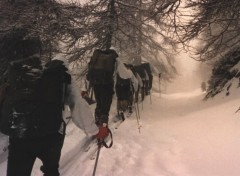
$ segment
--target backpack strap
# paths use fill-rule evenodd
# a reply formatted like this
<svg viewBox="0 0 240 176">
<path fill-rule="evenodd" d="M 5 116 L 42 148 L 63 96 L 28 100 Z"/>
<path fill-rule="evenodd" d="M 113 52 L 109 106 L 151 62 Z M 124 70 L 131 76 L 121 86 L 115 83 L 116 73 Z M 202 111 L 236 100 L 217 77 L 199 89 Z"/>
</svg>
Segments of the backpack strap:
<svg viewBox="0 0 240 176">
<path fill-rule="evenodd" d="M 116 77 L 117 73 L 118 62 L 116 57 L 115 59 L 115 66 L 113 74 L 114 77 Z"/>
<path fill-rule="evenodd" d="M 2 104 L 6 96 L 6 92 L 8 87 L 9 87 L 9 84 L 5 82 L 6 83 L 3 83 L 0 87 L 0 106 Z"/>
<path fill-rule="evenodd" d="M 101 144 L 106 148 L 111 148 L 113 144 L 113 138 L 112 133 L 110 129 L 108 129 L 109 131 L 110 136 L 111 140 L 110 144 L 108 146 L 107 143 L 103 140 L 104 141 L 99 141 L 99 144 Z"/>
<path fill-rule="evenodd" d="M 64 105 L 65 103 L 65 99 L 67 95 L 67 93 L 68 85 L 71 84 L 71 75 L 65 71 L 63 71 L 63 78 L 64 76 L 63 81 L 64 79 L 63 83 L 62 87 L 63 85 L 62 100 L 62 108 L 64 111 L 65 107 Z"/>
</svg>

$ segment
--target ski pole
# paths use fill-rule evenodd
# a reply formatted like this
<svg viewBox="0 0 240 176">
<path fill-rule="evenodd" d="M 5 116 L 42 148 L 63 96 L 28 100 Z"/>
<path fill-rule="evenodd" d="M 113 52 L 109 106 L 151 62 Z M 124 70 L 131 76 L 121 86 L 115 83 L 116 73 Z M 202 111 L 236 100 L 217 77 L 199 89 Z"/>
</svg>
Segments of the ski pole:
<svg viewBox="0 0 240 176">
<path fill-rule="evenodd" d="M 140 117 L 139 116 L 139 112 L 136 107 L 136 106 L 134 106 L 135 108 L 136 117 L 139 131 L 140 134 L 140 128 L 141 126 L 139 122 Z M 134 104 L 136 105 L 136 103 Z"/>
<path fill-rule="evenodd" d="M 106 148 L 111 148 L 113 144 L 113 138 L 111 130 L 109 128 L 109 133 L 111 140 L 110 144 L 108 146 L 106 143 L 103 139 L 99 140 L 98 138 L 98 144 L 97 142 L 98 147 L 97 154 L 94 166 L 93 175 L 91 176 L 95 176 L 96 171 L 99 157 L 101 148 L 103 146 Z"/>
<path fill-rule="evenodd" d="M 133 104 L 134 102 L 134 107 L 136 115 L 137 116 L 138 114 L 140 120 L 139 108 L 138 105 L 138 97 L 137 99 L 138 95 L 139 94 L 134 94 L 134 98 L 132 99 L 134 99 Z"/>
<path fill-rule="evenodd" d="M 161 73 L 159 73 L 158 77 L 159 75 L 159 94 L 161 98 Z"/>
<path fill-rule="evenodd" d="M 67 120 L 66 125 L 67 126 L 71 120 L 71 116 L 66 117 Z"/>
<path fill-rule="evenodd" d="M 140 113 L 138 103 L 137 101 L 137 105 L 135 102 L 136 105 L 137 111 L 137 113 L 140 120 Z"/>
<path fill-rule="evenodd" d="M 152 104 L 152 102 L 151 91 L 150 92 L 150 104 Z"/>
<path fill-rule="evenodd" d="M 240 106 L 237 111 L 234 113 L 236 113 L 240 110 Z"/>
<path fill-rule="evenodd" d="M 138 102 L 138 91 L 140 90 L 137 90 L 137 92 L 134 92 L 134 88 L 133 83 L 131 83 L 132 87 L 132 91 L 133 99 L 134 106 L 136 115 L 136 117 L 138 113 L 139 119 L 140 119 L 139 111 Z M 137 105 L 137 109 L 136 107 Z"/>
<path fill-rule="evenodd" d="M 98 144 L 98 149 L 96 158 L 93 172 L 93 176 L 95 176 L 96 171 L 99 157 L 101 148 L 102 146 L 102 141 L 99 141 Z"/>
</svg>

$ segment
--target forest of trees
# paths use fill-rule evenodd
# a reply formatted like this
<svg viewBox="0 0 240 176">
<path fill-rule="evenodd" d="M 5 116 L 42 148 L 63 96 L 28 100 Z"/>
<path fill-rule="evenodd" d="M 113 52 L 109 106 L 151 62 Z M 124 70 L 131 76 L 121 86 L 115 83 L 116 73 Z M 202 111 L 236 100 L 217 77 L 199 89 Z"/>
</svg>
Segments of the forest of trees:
<svg viewBox="0 0 240 176">
<path fill-rule="evenodd" d="M 137 65 L 143 62 L 149 62 L 154 65 L 153 70 L 156 73 L 161 73 L 164 80 L 171 80 L 176 73 L 174 65 L 174 56 L 180 49 L 190 51 L 194 53 L 193 57 L 201 62 L 205 62 L 213 64 L 213 74 L 209 82 L 208 97 L 214 96 L 227 85 L 232 78 L 239 78 L 239 71 L 232 71 L 232 68 L 239 63 L 239 43 L 240 35 L 239 30 L 240 14 L 240 2 L 236 0 L 123 0 L 37 0 L 0 0 L 0 76 L 4 73 L 11 58 L 5 54 L 11 49 L 12 45 L 8 42 L 16 31 L 28 31 L 22 32 L 25 38 L 40 37 L 42 44 L 43 59 L 51 59 L 54 54 L 61 53 L 68 55 L 68 61 L 76 65 L 86 65 L 92 53 L 96 49 L 106 49 L 113 46 L 125 62 Z M 193 47 L 191 41 L 197 41 L 197 45 Z M 227 76 L 231 72 L 231 76 Z"/>
</svg>

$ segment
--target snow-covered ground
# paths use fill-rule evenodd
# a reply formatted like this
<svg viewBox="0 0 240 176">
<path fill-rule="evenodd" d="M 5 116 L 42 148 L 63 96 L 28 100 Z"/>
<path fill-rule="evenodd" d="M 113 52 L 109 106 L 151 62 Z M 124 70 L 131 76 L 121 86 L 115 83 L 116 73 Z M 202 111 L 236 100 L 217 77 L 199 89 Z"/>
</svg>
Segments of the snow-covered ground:
<svg viewBox="0 0 240 176">
<path fill-rule="evenodd" d="M 234 89 L 228 97 L 221 95 L 207 101 L 202 101 L 204 94 L 199 88 L 190 92 L 166 94 L 161 94 L 154 92 L 143 101 L 145 102 L 139 104 L 140 118 L 141 127 L 139 131 L 135 113 L 130 117 L 126 119 L 118 129 L 112 129 L 114 142 L 113 147 L 109 149 L 103 148 L 101 150 L 96 172 L 96 176 L 199 176 L 240 176 L 240 112 L 235 113 L 239 106 L 239 89 L 235 83 L 232 89 Z M 67 133 L 60 163 L 60 171 L 62 176 L 91 176 L 93 172 L 95 160 L 91 160 L 90 157 L 95 145 L 87 152 L 83 146 L 86 139 L 84 135 L 71 121 L 67 128 Z M 4 176 L 6 171 L 6 166 L 7 152 L 2 153 L 2 149 L 6 142 L 4 137 L 0 136 L 0 175 Z M 41 163 L 38 159 L 34 166 L 32 176 L 39 176 L 43 174 L 39 171 Z M 111 119 L 115 112 L 115 100 L 111 110 Z"/>
</svg>

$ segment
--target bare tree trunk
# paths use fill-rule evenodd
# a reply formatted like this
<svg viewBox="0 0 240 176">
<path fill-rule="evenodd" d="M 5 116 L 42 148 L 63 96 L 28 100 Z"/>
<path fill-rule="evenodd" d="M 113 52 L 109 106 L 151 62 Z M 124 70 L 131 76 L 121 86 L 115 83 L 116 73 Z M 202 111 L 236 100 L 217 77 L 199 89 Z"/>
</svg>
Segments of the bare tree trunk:
<svg viewBox="0 0 240 176">
<path fill-rule="evenodd" d="M 142 60 L 142 41 L 143 43 L 142 38 L 142 16 L 141 12 L 142 6 L 142 0 L 138 0 L 139 5 L 139 9 L 140 9 L 137 13 L 137 25 L 138 31 L 137 29 L 137 34 L 136 38 L 137 37 L 136 42 L 137 46 L 136 44 L 136 63 L 137 65 L 141 64 Z"/>
<path fill-rule="evenodd" d="M 114 5 L 115 5 L 115 0 L 110 0 L 110 2 L 108 7 L 109 13 L 110 11 L 109 18 L 109 22 L 107 27 L 108 31 L 107 35 L 106 36 L 106 49 L 109 49 L 111 47 L 112 39 L 114 31 L 115 15 L 116 13 Z"/>
</svg>

